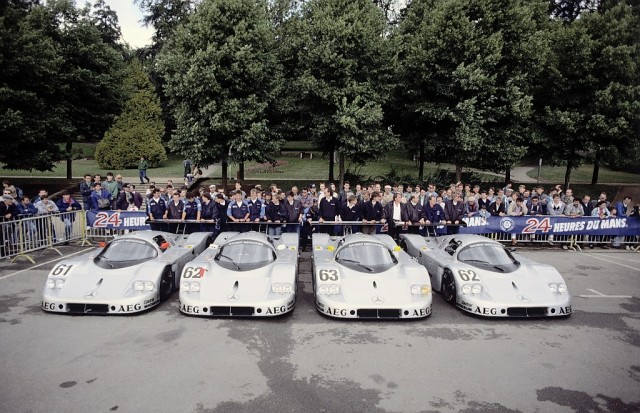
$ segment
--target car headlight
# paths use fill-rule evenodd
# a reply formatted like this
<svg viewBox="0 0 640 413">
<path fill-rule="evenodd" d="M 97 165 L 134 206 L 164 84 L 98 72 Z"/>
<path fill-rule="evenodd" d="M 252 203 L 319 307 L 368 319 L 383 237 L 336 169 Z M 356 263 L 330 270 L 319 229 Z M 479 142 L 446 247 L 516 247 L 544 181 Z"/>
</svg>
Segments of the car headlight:
<svg viewBox="0 0 640 413">
<path fill-rule="evenodd" d="M 480 294 L 482 291 L 482 286 L 478 284 L 474 284 L 471 290 L 473 294 Z"/>
<path fill-rule="evenodd" d="M 144 284 L 144 290 L 149 291 L 153 291 L 155 287 L 154 283 L 150 281 L 145 281 Z"/>
<path fill-rule="evenodd" d="M 562 294 L 567 292 L 567 288 L 566 284 L 562 283 L 549 283 L 549 288 L 552 293 L 557 293 Z"/>
<path fill-rule="evenodd" d="M 135 281 L 133 285 L 135 291 L 143 291 L 144 289 L 144 282 L 142 281 Z"/>
<path fill-rule="evenodd" d="M 181 282 L 180 286 L 180 290 L 183 291 L 188 292 L 190 289 L 190 284 L 187 282 Z"/>
<path fill-rule="evenodd" d="M 282 293 L 283 291 L 283 287 L 281 283 L 273 283 L 272 286 L 272 292 L 277 293 Z"/>
<path fill-rule="evenodd" d="M 64 286 L 65 282 L 65 280 L 63 279 L 57 279 L 55 282 L 55 287 L 56 289 L 60 289 Z"/>
<path fill-rule="evenodd" d="M 411 286 L 411 294 L 414 295 L 426 295 L 430 294 L 431 290 L 431 286 L 429 285 L 419 285 L 415 284 Z"/>
<path fill-rule="evenodd" d="M 46 283 L 46 288 L 51 289 L 55 288 L 55 280 L 53 279 L 48 279 Z"/>
<path fill-rule="evenodd" d="M 462 293 L 465 294 L 470 294 L 472 289 L 470 284 L 464 284 L 462 287 Z"/>
<path fill-rule="evenodd" d="M 196 292 L 200 291 L 200 284 L 197 282 L 192 282 L 190 286 L 190 291 L 192 292 Z"/>
<path fill-rule="evenodd" d="M 285 293 L 289 293 L 293 292 L 293 288 L 292 284 L 288 283 L 283 283 L 283 292 Z"/>
<path fill-rule="evenodd" d="M 340 293 L 340 285 L 336 284 L 323 284 L 318 287 L 318 292 L 319 294 L 328 295 L 335 295 Z"/>
</svg>

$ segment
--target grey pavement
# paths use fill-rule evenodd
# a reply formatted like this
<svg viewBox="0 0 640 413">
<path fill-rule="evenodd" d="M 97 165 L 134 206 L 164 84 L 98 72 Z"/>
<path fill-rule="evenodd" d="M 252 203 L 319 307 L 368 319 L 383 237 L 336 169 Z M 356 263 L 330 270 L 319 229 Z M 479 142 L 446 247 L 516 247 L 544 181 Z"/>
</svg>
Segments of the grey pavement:
<svg viewBox="0 0 640 413">
<path fill-rule="evenodd" d="M 37 268 L 0 262 L 0 412 L 366 412 L 640 412 L 640 254 L 604 251 L 581 253 L 552 250 L 521 250 L 524 256 L 551 263 L 562 272 L 573 295 L 573 314 L 570 318 L 537 320 L 483 319 L 464 314 L 447 304 L 436 294 L 431 318 L 407 322 L 360 322 L 332 320 L 318 314 L 313 306 L 309 253 L 302 253 L 295 313 L 278 319 L 207 319 L 182 316 L 178 310 L 177 295 L 148 313 L 127 317 L 63 316 L 40 311 L 40 292 L 52 262 Z M 65 254 L 79 250 L 75 247 L 66 247 Z M 56 257 L 37 257 L 41 263 Z"/>
</svg>

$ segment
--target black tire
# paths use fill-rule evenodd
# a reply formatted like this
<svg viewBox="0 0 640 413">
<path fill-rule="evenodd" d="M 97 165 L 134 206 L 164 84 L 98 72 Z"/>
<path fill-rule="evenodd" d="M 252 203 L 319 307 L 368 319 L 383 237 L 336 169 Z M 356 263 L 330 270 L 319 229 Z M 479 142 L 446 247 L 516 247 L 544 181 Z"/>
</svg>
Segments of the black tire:
<svg viewBox="0 0 640 413">
<path fill-rule="evenodd" d="M 159 290 L 160 296 L 160 301 L 164 301 L 168 299 L 171 295 L 173 291 L 175 282 L 175 277 L 173 273 L 169 267 L 166 267 L 164 270 L 160 280 Z"/>
<path fill-rule="evenodd" d="M 400 242 L 400 246 L 403 251 L 408 252 L 408 247 L 407 243 L 405 239 L 402 239 Z"/>
<path fill-rule="evenodd" d="M 455 305 L 456 301 L 456 290 L 455 279 L 453 274 L 450 269 L 445 269 L 443 275 L 441 289 L 442 295 L 445 301 L 451 303 Z"/>
</svg>

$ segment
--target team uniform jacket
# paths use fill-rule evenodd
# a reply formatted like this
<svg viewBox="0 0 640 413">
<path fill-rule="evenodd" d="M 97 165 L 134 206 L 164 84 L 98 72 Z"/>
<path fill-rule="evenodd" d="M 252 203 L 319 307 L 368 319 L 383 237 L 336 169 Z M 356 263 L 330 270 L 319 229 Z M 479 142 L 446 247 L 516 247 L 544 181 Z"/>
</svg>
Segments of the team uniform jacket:
<svg viewBox="0 0 640 413">
<path fill-rule="evenodd" d="M 162 219 L 166 210 L 166 204 L 164 200 L 160 198 L 158 199 L 151 198 L 147 204 L 147 213 L 155 219 Z"/>
</svg>

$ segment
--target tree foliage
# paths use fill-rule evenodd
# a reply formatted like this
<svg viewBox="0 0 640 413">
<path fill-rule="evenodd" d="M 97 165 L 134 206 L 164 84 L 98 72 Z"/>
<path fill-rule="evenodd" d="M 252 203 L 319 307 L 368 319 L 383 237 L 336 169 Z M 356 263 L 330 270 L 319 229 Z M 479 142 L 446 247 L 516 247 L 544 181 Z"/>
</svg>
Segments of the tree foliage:
<svg viewBox="0 0 640 413">
<path fill-rule="evenodd" d="M 159 70 L 166 81 L 165 92 L 170 100 L 177 125 L 171 140 L 171 148 L 194 161 L 196 165 L 207 166 L 215 162 L 243 162 L 247 160 L 268 161 L 280 143 L 273 140 L 268 127 L 268 110 L 274 98 L 274 91 L 279 75 L 277 61 L 274 51 L 274 36 L 268 17 L 266 3 L 258 0 L 209 0 L 203 2 L 184 24 L 178 26 L 173 36 L 158 58 Z"/>
<path fill-rule="evenodd" d="M 115 120 L 113 124 L 96 148 L 95 155 L 96 159 L 102 168 L 109 169 L 133 168 L 137 166 L 141 155 L 146 157 L 152 167 L 156 166 L 167 159 L 166 152 L 162 144 L 161 139 L 164 133 L 164 125 L 161 118 L 162 111 L 159 100 L 149 79 L 138 60 L 134 59 L 128 66 L 123 88 L 128 98 L 125 103 L 123 111 Z"/>
<path fill-rule="evenodd" d="M 416 0 L 411 5 L 394 39 L 397 52 L 397 85 L 395 93 L 395 117 L 398 129 L 409 142 L 424 142 L 432 149 L 428 155 L 432 161 L 443 161 L 497 171 L 504 170 L 523 157 L 531 140 L 533 99 L 531 85 L 537 74 L 546 48 L 544 33 L 544 3 L 523 1 L 458 0 L 450 1 Z"/>
<path fill-rule="evenodd" d="M 57 161 L 70 157 L 70 142 L 99 138 L 108 127 L 120 107 L 120 89 L 123 65 L 122 56 L 102 39 L 101 33 L 92 21 L 88 8 L 78 10 L 70 0 L 50 0 L 44 6 L 20 1 L 0 2 L 1 71 L 0 82 L 0 133 L 3 143 L 0 149 L 0 160 L 9 169 L 50 170 Z M 59 148 L 63 143 L 68 145 L 66 153 Z"/>
<path fill-rule="evenodd" d="M 297 52 L 297 70 L 294 79 L 302 115 L 310 136 L 325 152 L 331 154 L 336 151 L 342 156 L 359 163 L 379 157 L 397 144 L 397 139 L 383 124 L 382 105 L 387 97 L 387 89 L 383 82 L 388 56 L 384 41 L 385 21 L 381 11 L 369 0 L 311 0 L 302 7 L 302 20 L 297 33 L 301 47 Z M 333 169 L 330 164 L 330 179 L 333 179 Z M 341 175 L 345 172 L 342 166 Z"/>
</svg>

